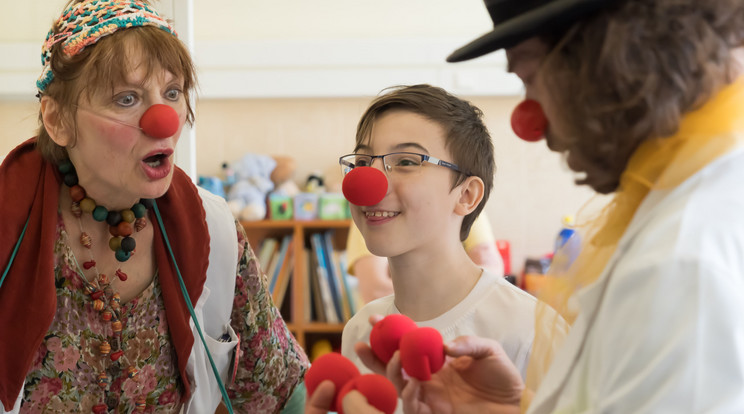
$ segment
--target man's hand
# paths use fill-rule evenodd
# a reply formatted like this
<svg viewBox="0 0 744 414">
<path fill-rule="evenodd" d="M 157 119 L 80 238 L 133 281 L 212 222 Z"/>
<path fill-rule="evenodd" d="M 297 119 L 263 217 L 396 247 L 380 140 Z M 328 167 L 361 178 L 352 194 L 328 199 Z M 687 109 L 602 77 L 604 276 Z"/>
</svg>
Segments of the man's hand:
<svg viewBox="0 0 744 414">
<path fill-rule="evenodd" d="M 509 359 L 498 341 L 475 337 L 467 336 L 458 338 L 445 346 L 445 351 L 449 358 L 442 369 L 432 376 L 432 380 L 424 382 L 411 378 L 406 382 L 401 395 L 404 409 L 407 414 L 452 413 L 472 412 L 509 414 L 520 412 L 520 402 L 524 385 L 518 370 Z"/>
</svg>

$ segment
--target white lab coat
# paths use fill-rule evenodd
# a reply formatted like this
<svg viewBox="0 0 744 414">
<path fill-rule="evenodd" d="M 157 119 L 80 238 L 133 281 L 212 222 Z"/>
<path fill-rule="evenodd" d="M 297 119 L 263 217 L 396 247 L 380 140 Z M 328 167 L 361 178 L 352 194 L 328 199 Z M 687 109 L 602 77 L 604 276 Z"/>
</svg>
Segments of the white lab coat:
<svg viewBox="0 0 744 414">
<path fill-rule="evenodd" d="M 230 315 L 232 310 L 238 259 L 238 243 L 234 219 L 227 206 L 225 200 L 198 187 L 205 213 L 210 236 L 209 264 L 206 281 L 201 295 L 194 305 L 195 314 L 204 335 L 205 342 L 220 373 L 223 383 L 226 383 L 230 360 L 238 339 L 230 325 Z M 180 412 L 188 414 L 214 413 L 222 398 L 220 390 L 202 343 L 192 319 L 190 323 L 194 339 L 194 343 L 187 364 L 186 370 L 190 381 L 192 394 Z M 12 412 L 5 412 L 0 404 L 0 410 L 4 413 L 19 413 L 23 389 L 22 387 Z M 227 342 L 220 342 L 215 338 L 219 338 L 226 332 L 230 333 L 231 340 Z"/>
<path fill-rule="evenodd" d="M 528 413 L 744 413 L 744 150 L 735 150 L 710 164 L 673 190 L 650 192 L 637 211 L 603 273 L 595 283 L 577 293 L 580 314 L 533 400 Z"/>
</svg>

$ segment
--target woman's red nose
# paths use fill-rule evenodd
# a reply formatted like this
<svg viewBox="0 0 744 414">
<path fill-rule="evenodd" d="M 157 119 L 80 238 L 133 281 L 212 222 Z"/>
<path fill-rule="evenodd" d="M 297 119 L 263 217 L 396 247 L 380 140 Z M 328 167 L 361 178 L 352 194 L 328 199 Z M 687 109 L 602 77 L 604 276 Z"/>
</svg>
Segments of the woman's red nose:
<svg viewBox="0 0 744 414">
<path fill-rule="evenodd" d="M 148 136 L 161 139 L 171 137 L 177 133 L 180 123 L 179 117 L 176 111 L 170 106 L 163 104 L 155 104 L 148 109 L 143 115 L 140 120 L 140 127 L 144 132 Z"/>
</svg>

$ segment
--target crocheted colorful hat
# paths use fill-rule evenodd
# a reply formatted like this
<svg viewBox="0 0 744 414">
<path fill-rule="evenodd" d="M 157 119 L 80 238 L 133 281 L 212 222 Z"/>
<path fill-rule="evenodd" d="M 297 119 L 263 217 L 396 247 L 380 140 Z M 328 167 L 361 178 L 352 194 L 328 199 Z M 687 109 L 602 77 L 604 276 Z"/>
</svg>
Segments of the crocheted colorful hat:
<svg viewBox="0 0 744 414">
<path fill-rule="evenodd" d="M 133 27 L 150 26 L 157 27 L 176 36 L 174 28 L 152 8 L 140 1 L 132 0 L 91 0 L 74 4 L 65 9 L 48 34 L 42 48 L 42 53 L 41 57 L 43 70 L 36 84 L 39 93 L 43 93 L 54 78 L 50 64 L 52 47 L 57 43 L 62 42 L 62 52 L 68 56 L 74 56 L 79 53 L 87 46 L 94 44 L 103 37 L 111 34 L 120 29 Z M 54 34 L 54 28 L 58 28 L 58 33 Z"/>
</svg>

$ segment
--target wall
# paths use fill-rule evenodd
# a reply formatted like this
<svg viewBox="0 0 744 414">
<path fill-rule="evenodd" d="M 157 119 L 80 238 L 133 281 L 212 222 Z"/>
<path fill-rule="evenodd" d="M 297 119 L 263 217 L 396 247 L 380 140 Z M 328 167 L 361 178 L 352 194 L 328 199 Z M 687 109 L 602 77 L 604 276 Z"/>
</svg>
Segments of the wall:
<svg viewBox="0 0 744 414">
<path fill-rule="evenodd" d="M 382 0 L 373 2 L 358 0 L 277 1 L 241 0 L 194 0 L 195 59 L 199 65 L 201 84 L 197 113 L 196 135 L 197 171 L 201 174 L 217 174 L 221 162 L 234 160 L 247 151 L 291 155 L 299 161 L 295 180 L 301 182 L 310 172 L 319 171 L 338 181 L 337 157 L 351 150 L 356 122 L 372 96 L 385 86 L 397 83 L 424 82 L 436 83 L 470 99 L 483 110 L 496 147 L 497 172 L 494 190 L 484 212 L 491 219 L 497 238 L 510 239 L 516 270 L 520 270 L 525 257 L 550 252 L 562 215 L 574 213 L 592 194 L 588 189 L 576 187 L 560 156 L 547 151 L 543 143 L 527 144 L 514 137 L 508 122 L 511 109 L 520 101 L 518 82 L 503 71 L 503 58 L 495 55 L 463 65 L 447 65 L 442 60 L 453 47 L 489 29 L 490 23 L 480 0 L 451 0 L 447 2 Z M 64 1 L 34 0 L 19 1 L 0 0 L 0 7 L 11 12 L 0 14 L 0 49 L 5 52 L 0 73 L 0 157 L 33 133 L 36 125 L 37 104 L 31 99 L 37 68 L 39 46 L 57 9 L 48 3 L 63 5 Z M 18 93 L 19 84 L 28 85 L 29 92 Z"/>
</svg>

